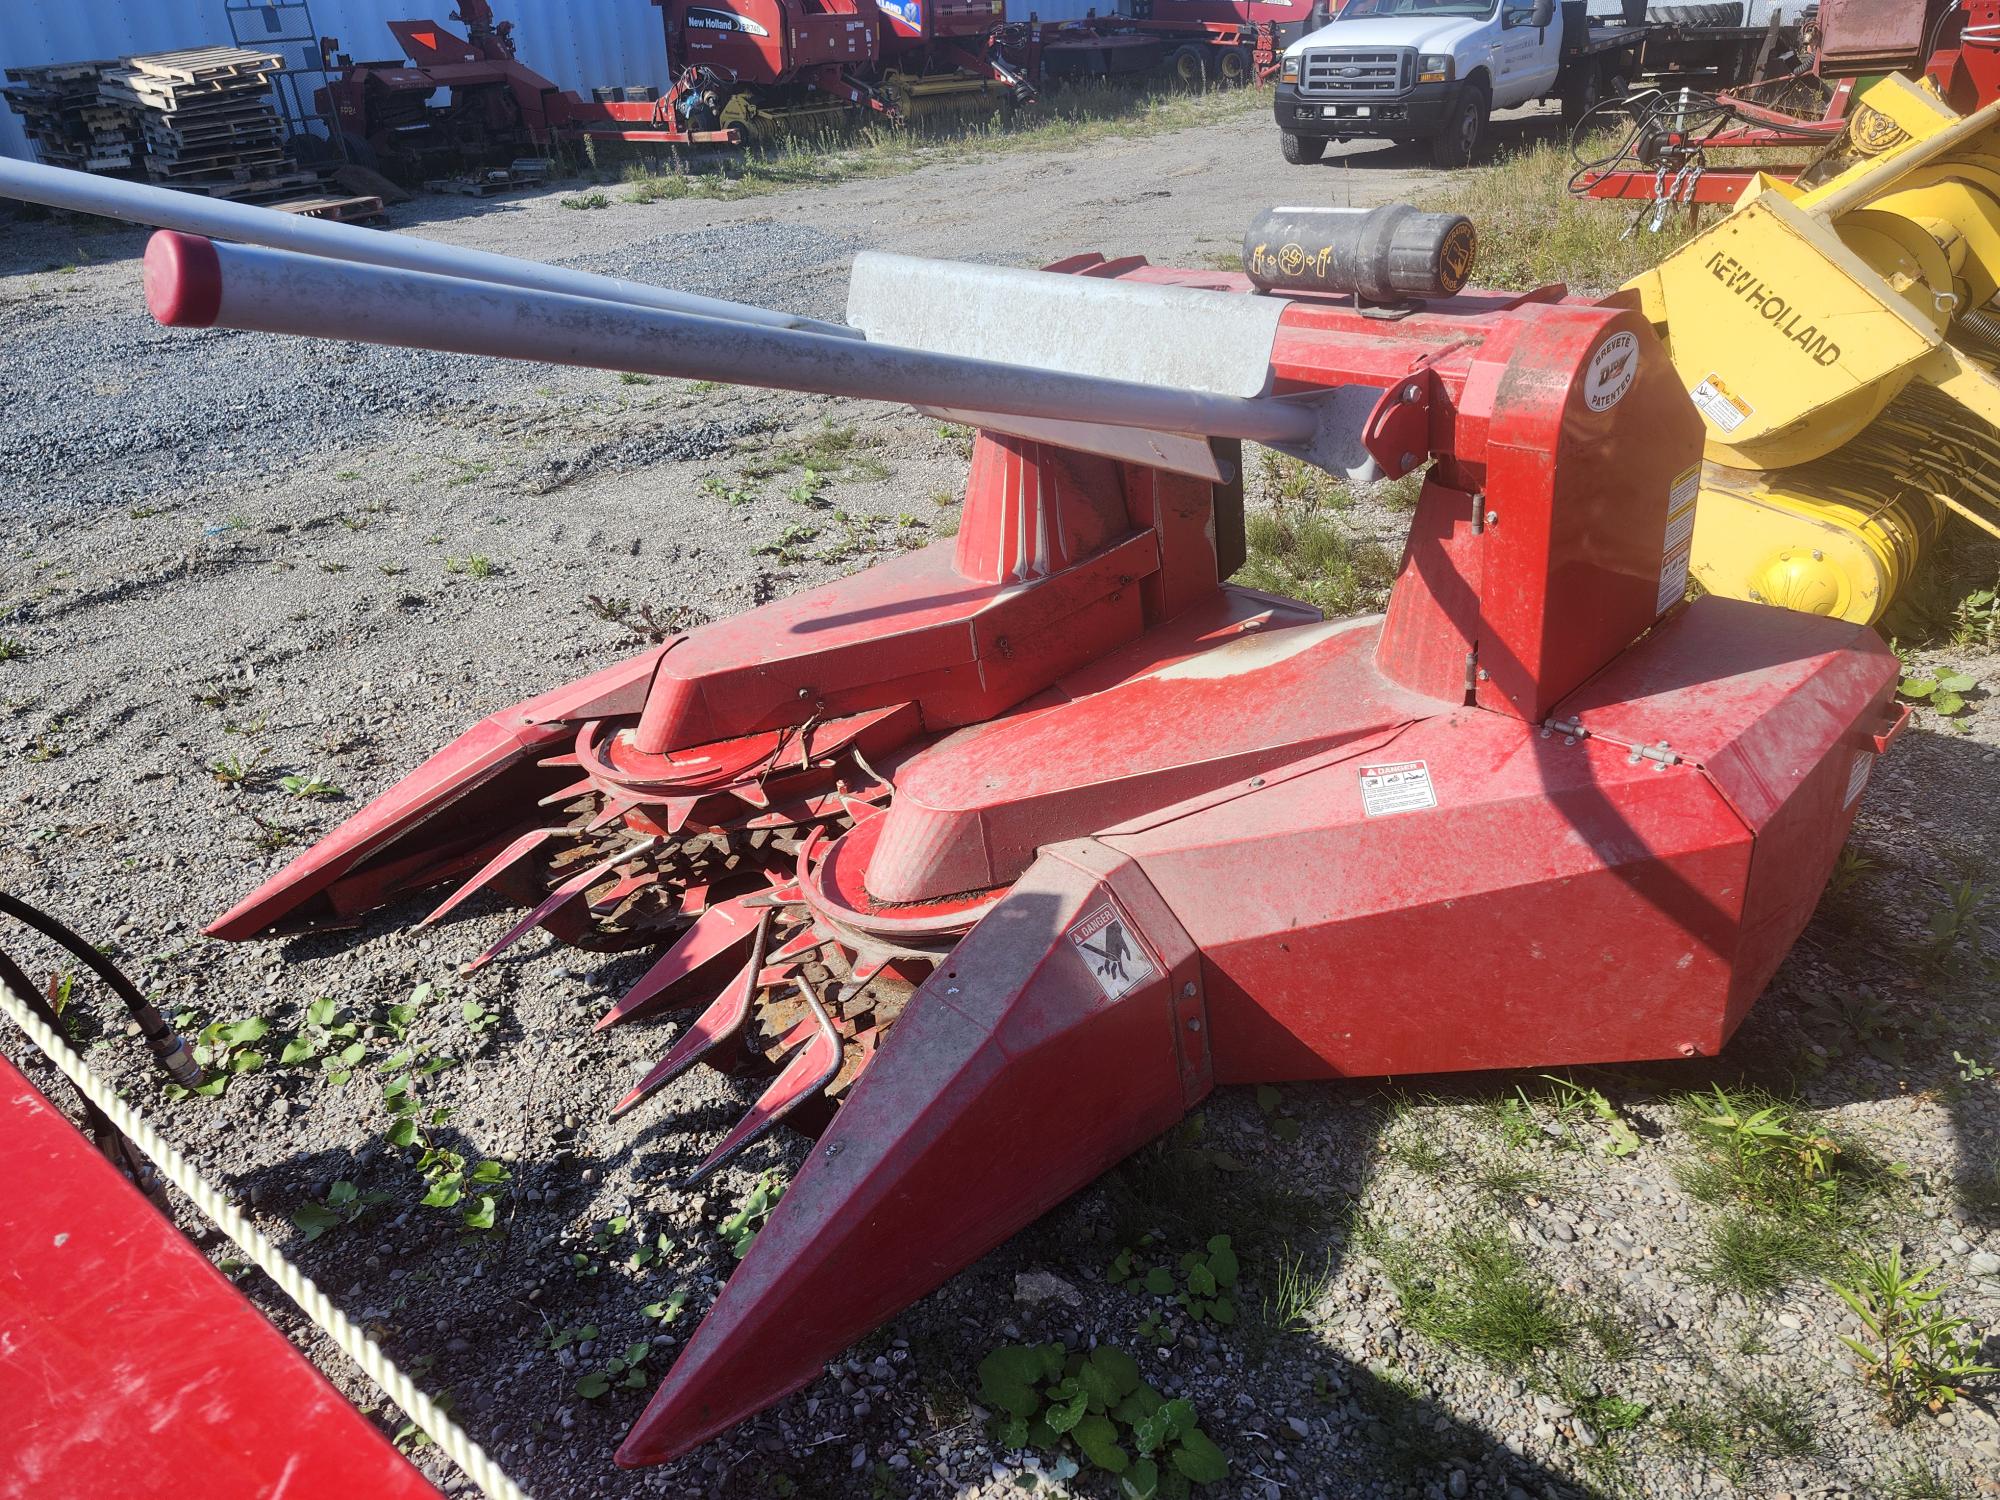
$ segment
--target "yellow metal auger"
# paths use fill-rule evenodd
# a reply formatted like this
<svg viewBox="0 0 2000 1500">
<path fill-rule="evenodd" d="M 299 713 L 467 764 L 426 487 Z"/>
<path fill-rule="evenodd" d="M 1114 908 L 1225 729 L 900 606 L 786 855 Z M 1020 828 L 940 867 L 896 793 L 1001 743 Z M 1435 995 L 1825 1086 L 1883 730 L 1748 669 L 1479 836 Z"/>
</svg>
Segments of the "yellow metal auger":
<svg viewBox="0 0 2000 1500">
<path fill-rule="evenodd" d="M 2000 285 L 2000 101 L 1962 118 L 1926 89 L 1893 75 L 1862 95 L 1866 116 L 1886 125 L 1850 142 L 1863 156 L 1811 189 L 1761 175 L 1730 214 L 1623 289 L 1660 329 L 1709 434 L 1690 565 L 1708 592 L 1867 622 L 1878 618 L 1951 512 L 2000 538 L 2000 319 L 1990 309 Z"/>
</svg>

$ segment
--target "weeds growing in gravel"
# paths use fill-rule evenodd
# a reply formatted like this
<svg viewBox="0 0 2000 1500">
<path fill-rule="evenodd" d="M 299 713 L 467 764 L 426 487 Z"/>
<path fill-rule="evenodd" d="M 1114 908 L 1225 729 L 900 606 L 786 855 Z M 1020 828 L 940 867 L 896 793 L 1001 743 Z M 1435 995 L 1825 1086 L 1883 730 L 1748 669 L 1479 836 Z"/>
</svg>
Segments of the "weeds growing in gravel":
<svg viewBox="0 0 2000 1500">
<path fill-rule="evenodd" d="M 373 1207 L 390 1199 L 390 1194 L 378 1191 L 363 1192 L 351 1181 L 334 1181 L 323 1200 L 308 1200 L 294 1209 L 290 1219 L 303 1233 L 308 1242 L 314 1241 L 331 1229 L 355 1224 Z"/>
<path fill-rule="evenodd" d="M 1866 1378 L 1883 1396 L 1893 1419 L 1901 1420 L 1922 1409 L 1938 1413 L 1962 1397 L 1970 1383 L 2000 1373 L 2000 1367 L 1978 1363 L 1979 1339 L 1964 1336 L 1971 1319 L 1946 1315 L 1937 1305 L 1944 1288 L 1924 1285 L 1937 1269 L 1933 1266 L 1905 1273 L 1899 1246 L 1892 1246 L 1885 1255 L 1858 1257 L 1847 1275 L 1851 1286 L 1835 1280 L 1829 1284 L 1861 1321 L 1866 1339 L 1841 1338 L 1862 1363 Z"/>
<path fill-rule="evenodd" d="M 978 1367 L 980 1401 L 995 1412 L 993 1439 L 1003 1449 L 1031 1448 L 1058 1455 L 1071 1444 L 1099 1470 L 1121 1476 L 1123 1493 L 1131 1500 L 1187 1494 L 1191 1485 L 1217 1483 L 1228 1477 L 1229 1461 L 1201 1429 L 1193 1405 L 1184 1399 L 1170 1401 L 1145 1381 L 1136 1359 L 1107 1345 L 1072 1353 L 1061 1342 L 1035 1345 L 1004 1345 L 987 1354 Z"/>
<path fill-rule="evenodd" d="M 730 1248 L 735 1259 L 740 1260 L 746 1256 L 754 1240 L 782 1196 L 786 1185 L 777 1171 L 773 1169 L 760 1174 L 729 1215 L 717 1227 L 718 1235 Z"/>
<path fill-rule="evenodd" d="M 1499 1230 L 1483 1229 L 1455 1232 L 1441 1243 L 1422 1249 L 1412 1241 L 1371 1232 L 1363 1237 L 1365 1250 L 1380 1263 L 1397 1294 L 1409 1327 L 1428 1338 L 1476 1354 L 1500 1368 L 1519 1369 L 1544 1352 L 1565 1349 L 1575 1342 L 1575 1329 L 1563 1312 L 1555 1288 L 1529 1266 Z"/>
<path fill-rule="evenodd" d="M 0 661 L 10 661 L 20 659 L 26 655 L 26 647 L 20 640 L 10 637 L 0 637 Z"/>
<path fill-rule="evenodd" d="M 1311 1334 L 1326 1326 L 1328 1319 L 1319 1310 L 1330 1296 L 1335 1274 L 1331 1253 L 1326 1251 L 1316 1263 L 1288 1244 L 1282 1247 L 1261 1308 L 1264 1328 L 1272 1335 Z"/>
<path fill-rule="evenodd" d="M 279 784 L 282 789 L 294 797 L 303 800 L 335 800 L 345 796 L 344 790 L 339 786 L 316 775 L 290 774 L 280 778 Z"/>
<path fill-rule="evenodd" d="M 1695 1199 L 1723 1210 L 1710 1226 L 1708 1252 L 1700 1267 L 1716 1283 L 1745 1293 L 1767 1292 L 1805 1275 L 1825 1274 L 1837 1264 L 1857 1206 L 1877 1188 L 1877 1172 L 1865 1154 L 1782 1099 L 1752 1090 L 1728 1091 L 1716 1085 L 1710 1094 L 1693 1096 L 1684 1103 L 1684 1119 L 1694 1139 L 1694 1153 L 1676 1168 L 1681 1184 Z"/>
<path fill-rule="evenodd" d="M 487 556 L 475 554 L 464 558 L 447 557 L 444 570 L 449 574 L 466 576 L 478 580 L 484 580 L 495 576 L 503 570 Z"/>
<path fill-rule="evenodd" d="M 1968 1492 L 1945 1468 L 1928 1461 L 1912 1458 L 1904 1458 L 1876 1478 L 1876 1492 L 1887 1500 L 1965 1500 Z"/>
</svg>

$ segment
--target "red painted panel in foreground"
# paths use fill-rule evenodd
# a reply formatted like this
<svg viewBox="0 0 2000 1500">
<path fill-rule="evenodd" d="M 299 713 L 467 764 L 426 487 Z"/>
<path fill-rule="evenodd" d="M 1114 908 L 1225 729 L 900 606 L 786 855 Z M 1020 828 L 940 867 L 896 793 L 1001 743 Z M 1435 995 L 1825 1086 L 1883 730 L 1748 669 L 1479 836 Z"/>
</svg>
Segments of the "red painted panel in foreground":
<svg viewBox="0 0 2000 1500">
<path fill-rule="evenodd" d="M 0 1407 L 9 1428 L 0 1446 L 0 1497 L 90 1500 L 199 1494 L 206 1500 L 418 1500 L 438 1492 L 6 1060 L 0 1056 L 0 1292 Z"/>
</svg>

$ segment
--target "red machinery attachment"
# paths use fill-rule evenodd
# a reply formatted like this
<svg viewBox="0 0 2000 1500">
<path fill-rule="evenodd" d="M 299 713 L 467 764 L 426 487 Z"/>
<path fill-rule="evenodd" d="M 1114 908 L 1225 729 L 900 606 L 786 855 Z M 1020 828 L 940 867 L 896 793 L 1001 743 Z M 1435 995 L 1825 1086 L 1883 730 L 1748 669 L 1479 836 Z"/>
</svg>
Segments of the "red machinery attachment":
<svg viewBox="0 0 2000 1500">
<path fill-rule="evenodd" d="M 1035 97 L 1028 76 L 1005 61 L 996 45 L 996 32 L 1004 20 L 1004 0 L 653 0 L 662 8 L 668 54 L 685 72 L 666 106 L 693 125 L 731 127 L 754 136 L 800 130 L 858 110 L 898 119 L 943 108 L 1012 106 Z"/>
<path fill-rule="evenodd" d="M 978 424 L 959 537 L 699 629 L 480 723 L 211 925 L 225 939 L 334 921 L 447 882 L 446 910 L 489 890 L 531 909 L 500 946 L 539 926 L 565 941 L 668 945 L 603 1023 L 683 1018 L 628 1110 L 705 1056 L 761 1067 L 769 1084 L 697 1177 L 786 1117 L 824 1126 L 788 1192 L 617 1454 L 626 1465 L 670 1459 L 816 1377 L 829 1358 L 1176 1121 L 1217 1084 L 1704 1056 L 1724 1045 L 1809 918 L 1885 738 L 1896 661 L 1867 627 L 1708 596 L 1683 604 L 1702 435 L 1669 360 L 1638 313 L 1541 295 L 1450 295 L 1470 263 L 1464 221 L 1287 209 L 1283 243 L 1246 243 L 1259 274 L 1374 283 L 1381 258 L 1407 300 L 1388 315 L 1330 290 L 1260 295 L 1246 275 L 1081 256 L 1039 274 L 864 253 L 853 271 L 847 337 L 661 310 L 442 275 L 161 235 L 147 257 L 148 300 L 167 321 L 340 336 L 903 400 Z M 1242 560 L 1238 444 L 1246 436 L 1349 474 L 1426 472 L 1387 614 L 1343 621 L 1224 581 Z M 70 203 L 59 172 L 0 162 L 0 192 Z"/>
<path fill-rule="evenodd" d="M 434 1500 L 438 1493 L 340 1393 L 4 1057 L 0 1061 L 0 1301 L 0 1410 L 7 1412 L 8 1438 L 0 1446 L 0 1493 L 64 1500 L 198 1491 L 212 1500 L 260 1500 L 281 1494 L 307 1500 Z"/>
<path fill-rule="evenodd" d="M 1812 160 L 1837 150 L 1871 156 L 1904 137 L 1897 126 L 1855 102 L 1856 87 L 1884 73 L 1899 71 L 1924 78 L 1956 112 L 1968 115 L 2000 96 L 2000 0 L 1823 0 L 1808 27 L 1812 65 L 1793 76 L 1713 95 L 1670 89 L 1606 105 L 1638 113 L 1631 132 L 1613 155 L 1580 166 L 1570 185 L 1579 196 L 1659 202 L 1652 228 L 1660 228 L 1667 205 L 1676 204 L 1734 204 L 1760 174 L 1791 180 L 1810 170 Z M 1711 163 L 1711 152 L 1792 149 L 1802 158 L 1793 165 Z M 1804 90 L 1816 103 L 1807 116 L 1788 105 Z M 1588 119 L 1577 131 L 1595 127 Z"/>
<path fill-rule="evenodd" d="M 693 129 L 666 98 L 630 98 L 631 89 L 603 90 L 617 98 L 584 100 L 518 61 L 512 22 L 496 21 L 486 0 L 461 0 L 453 16 L 465 23 L 465 37 L 431 19 L 390 20 L 388 26 L 405 57 L 394 61 L 356 61 L 338 54 L 338 39 L 324 38 L 320 48 L 343 69 L 314 94 L 315 111 L 346 138 L 349 153 L 411 178 L 466 161 L 505 160 L 524 151 L 548 150 L 563 140 L 599 138 L 670 144 L 742 144 L 743 135 L 715 126 Z M 444 104 L 433 102 L 440 89 L 447 92 Z"/>
</svg>

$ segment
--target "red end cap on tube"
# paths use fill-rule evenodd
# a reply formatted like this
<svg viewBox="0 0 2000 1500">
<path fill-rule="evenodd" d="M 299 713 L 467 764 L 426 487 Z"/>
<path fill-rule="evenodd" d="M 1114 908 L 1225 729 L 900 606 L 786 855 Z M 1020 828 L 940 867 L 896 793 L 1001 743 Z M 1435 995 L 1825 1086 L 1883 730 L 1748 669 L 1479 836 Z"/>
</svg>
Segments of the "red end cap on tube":
<svg viewBox="0 0 2000 1500">
<path fill-rule="evenodd" d="M 151 236 L 144 258 L 143 279 L 148 309 L 160 324 L 170 327 L 211 327 L 218 316 L 222 290 L 219 256 L 211 239 L 162 229 Z"/>
</svg>

